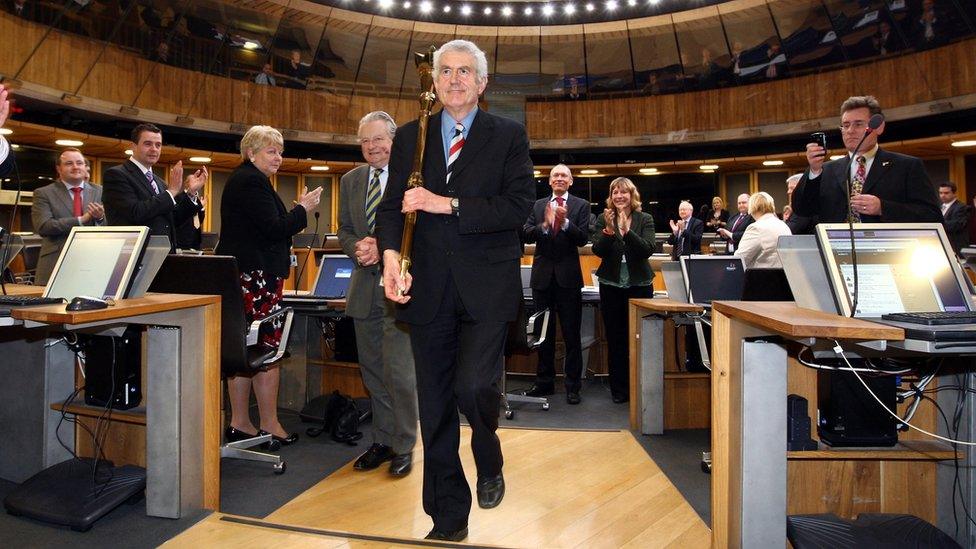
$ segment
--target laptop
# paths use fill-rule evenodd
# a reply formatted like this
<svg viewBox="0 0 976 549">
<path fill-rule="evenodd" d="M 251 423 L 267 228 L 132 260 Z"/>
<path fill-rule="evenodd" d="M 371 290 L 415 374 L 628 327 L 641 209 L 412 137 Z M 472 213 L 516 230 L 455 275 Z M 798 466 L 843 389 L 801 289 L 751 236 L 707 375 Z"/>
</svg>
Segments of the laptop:
<svg viewBox="0 0 976 549">
<path fill-rule="evenodd" d="M 721 300 L 740 300 L 742 296 L 745 276 L 745 269 L 742 258 L 731 256 L 692 255 L 681 257 L 681 268 L 685 283 L 687 301 L 710 310 L 712 301 Z"/>
<path fill-rule="evenodd" d="M 976 324 L 946 325 L 930 325 L 882 319 L 884 314 L 908 312 L 968 312 L 976 310 L 965 276 L 940 223 L 894 224 L 853 224 L 853 247 L 849 224 L 821 224 L 817 226 L 817 238 L 837 313 L 862 319 L 903 328 L 906 338 L 934 342 L 962 342 L 976 345 Z M 857 276 L 857 299 L 855 308 L 855 264 Z"/>
<path fill-rule="evenodd" d="M 680 261 L 666 261 L 661 263 L 662 271 L 668 298 L 678 302 L 687 303 L 688 301 L 686 286 L 682 270 Z"/>
<path fill-rule="evenodd" d="M 310 293 L 286 293 L 287 299 L 309 300 L 342 299 L 346 297 L 351 276 L 356 266 L 351 258 L 343 254 L 324 254 L 320 260 L 317 277 Z"/>
</svg>

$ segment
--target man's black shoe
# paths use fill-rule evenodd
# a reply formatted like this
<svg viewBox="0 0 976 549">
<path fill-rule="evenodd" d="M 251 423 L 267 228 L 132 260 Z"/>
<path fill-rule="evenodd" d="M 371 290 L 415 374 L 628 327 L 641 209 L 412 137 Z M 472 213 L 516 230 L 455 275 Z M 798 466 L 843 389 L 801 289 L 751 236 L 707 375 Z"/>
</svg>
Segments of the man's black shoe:
<svg viewBox="0 0 976 549">
<path fill-rule="evenodd" d="M 424 539 L 458 542 L 462 541 L 467 538 L 468 532 L 468 528 L 466 527 L 456 531 L 448 531 L 440 530 L 435 527 L 428 534 Z"/>
<path fill-rule="evenodd" d="M 625 403 L 629 401 L 629 395 L 622 393 L 612 393 L 612 401 L 615 403 Z"/>
<path fill-rule="evenodd" d="M 406 453 L 397 455 L 390 461 L 389 473 L 395 477 L 403 477 L 409 474 L 412 469 L 412 452 L 408 452 Z"/>
<path fill-rule="evenodd" d="M 522 392 L 524 396 L 536 397 L 540 397 L 549 396 L 554 394 L 554 386 L 550 385 L 546 385 L 534 384 L 531 388 Z"/>
<path fill-rule="evenodd" d="M 503 476 L 500 472 L 497 476 L 483 478 L 479 478 L 477 482 L 477 496 L 479 507 L 486 509 L 494 508 L 499 505 L 504 496 L 505 490 L 505 484 Z"/>
<path fill-rule="evenodd" d="M 358 458 L 354 464 L 354 469 L 363 471 L 375 469 L 385 462 L 393 459 L 396 455 L 390 446 L 374 443 L 369 449 Z"/>
<path fill-rule="evenodd" d="M 566 399 L 567 403 L 571 405 L 575 405 L 580 404 L 581 400 L 580 396 L 578 392 L 567 392 Z"/>
</svg>

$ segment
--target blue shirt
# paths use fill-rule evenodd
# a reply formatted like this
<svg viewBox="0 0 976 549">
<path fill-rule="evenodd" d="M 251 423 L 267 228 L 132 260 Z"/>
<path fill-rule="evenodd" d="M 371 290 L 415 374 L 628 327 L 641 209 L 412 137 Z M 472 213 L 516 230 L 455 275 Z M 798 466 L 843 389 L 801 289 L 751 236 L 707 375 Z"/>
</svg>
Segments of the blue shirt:
<svg viewBox="0 0 976 549">
<path fill-rule="evenodd" d="M 450 144 L 455 132 L 456 123 L 460 122 L 464 127 L 462 134 L 466 140 L 475 117 L 479 109 L 476 107 L 461 120 L 456 122 L 449 114 L 442 110 L 441 123 L 441 129 L 443 144 L 443 149 L 445 157 L 445 165 L 448 163 L 449 157 Z"/>
</svg>

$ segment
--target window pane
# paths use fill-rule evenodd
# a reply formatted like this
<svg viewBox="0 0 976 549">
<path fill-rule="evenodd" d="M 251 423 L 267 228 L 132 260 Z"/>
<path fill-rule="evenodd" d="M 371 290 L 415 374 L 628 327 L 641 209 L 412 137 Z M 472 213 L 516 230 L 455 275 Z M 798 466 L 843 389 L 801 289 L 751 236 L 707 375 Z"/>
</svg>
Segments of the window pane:
<svg viewBox="0 0 976 549">
<path fill-rule="evenodd" d="M 738 196 L 744 193 L 749 195 L 750 191 L 750 173 L 741 173 L 727 174 L 725 178 L 726 186 L 726 195 L 724 198 L 728 205 L 728 209 L 731 215 L 738 212 L 737 203 Z"/>
<path fill-rule="evenodd" d="M 496 54 L 496 69 L 491 90 L 491 94 L 528 95 L 538 95 L 548 93 L 547 83 L 540 72 L 540 27 L 518 27 L 510 28 L 500 27 L 499 31 Z"/>
<path fill-rule="evenodd" d="M 792 70 L 805 69 L 843 62 L 844 58 L 837 38 L 823 5 L 817 0 L 782 0 L 768 4 L 782 40 L 782 49 Z"/>
<path fill-rule="evenodd" d="M 351 93 L 359 69 L 364 45 L 369 28 L 370 16 L 347 11 L 333 10 L 333 15 L 326 26 L 313 63 L 313 73 L 325 80 L 330 80 L 331 90 L 341 93 Z"/>
<path fill-rule="evenodd" d="M 670 15 L 630 21 L 629 25 L 630 42 L 632 48 L 637 85 L 643 92 L 654 94 L 682 91 L 683 80 L 676 39 Z"/>
<path fill-rule="evenodd" d="M 252 73 L 248 79 L 252 81 L 265 62 L 270 62 L 275 73 L 275 86 L 299 89 L 314 88 L 314 81 L 322 78 L 322 74 L 315 74 L 313 61 L 315 52 L 320 42 L 327 19 L 317 16 L 310 23 L 308 14 L 290 9 L 285 14 L 278 27 L 272 43 L 270 58 L 257 54 L 254 59 L 260 61 L 260 66 L 251 66 Z"/>
<path fill-rule="evenodd" d="M 786 180 L 790 173 L 785 171 L 761 171 L 757 173 L 759 191 L 764 191 L 770 195 L 773 199 L 775 204 L 776 212 L 781 212 L 784 206 L 788 203 L 787 198 L 787 187 Z"/>
<path fill-rule="evenodd" d="M 413 66 L 413 57 L 408 55 L 412 23 L 408 21 L 402 21 L 376 17 L 370 31 L 356 85 L 356 94 L 372 97 L 383 96 L 396 97 L 400 92 L 408 59 Z"/>
<path fill-rule="evenodd" d="M 332 215 L 332 204 L 333 198 L 332 193 L 334 176 L 319 176 L 303 175 L 304 185 L 311 191 L 318 187 L 322 187 L 322 192 L 320 196 L 320 203 L 316 211 L 320 212 L 320 217 L 318 231 L 319 235 L 326 233 L 334 233 L 337 228 L 338 220 L 333 220 Z M 314 230 L 314 219 L 310 219 L 310 226 L 306 232 Z"/>
<path fill-rule="evenodd" d="M 298 176 L 293 174 L 279 174 L 276 175 L 276 190 L 278 194 L 285 206 L 286 210 L 291 210 L 294 203 L 297 199 Z"/>
<path fill-rule="evenodd" d="M 713 6 L 706 8 L 675 14 L 675 28 L 682 59 L 687 89 L 706 89 L 730 85 L 732 78 L 729 50 L 717 8 Z"/>
<path fill-rule="evenodd" d="M 731 46 L 731 68 L 734 80 L 741 83 L 765 79 L 770 71 L 771 57 L 778 55 L 777 48 L 781 51 L 780 41 L 768 8 L 764 5 L 755 6 L 754 2 L 747 0 L 720 4 L 718 8 Z"/>
<path fill-rule="evenodd" d="M 575 99 L 585 96 L 587 89 L 583 29 L 582 25 L 546 27 L 541 28 L 541 75 L 543 80 L 549 82 L 550 88 L 547 92 Z"/>
<path fill-rule="evenodd" d="M 588 88 L 590 92 L 600 92 L 630 90 L 634 88 L 634 76 L 628 34 L 623 22 L 585 25 L 586 39 L 586 63 L 588 74 Z"/>
</svg>

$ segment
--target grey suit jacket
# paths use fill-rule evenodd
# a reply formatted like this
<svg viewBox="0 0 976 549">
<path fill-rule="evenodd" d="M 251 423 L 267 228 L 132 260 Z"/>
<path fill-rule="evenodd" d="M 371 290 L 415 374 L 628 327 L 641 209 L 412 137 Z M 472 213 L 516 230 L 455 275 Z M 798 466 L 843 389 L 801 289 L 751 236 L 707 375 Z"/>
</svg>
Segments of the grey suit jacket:
<svg viewBox="0 0 976 549">
<path fill-rule="evenodd" d="M 45 284 L 53 270 L 66 239 L 72 228 L 80 225 L 78 218 L 73 215 L 73 197 L 60 180 L 34 191 L 31 215 L 34 231 L 42 237 L 42 242 L 35 277 L 36 284 Z M 83 209 L 93 202 L 102 202 L 102 187 L 87 181 L 82 195 Z M 104 218 L 99 222 L 93 222 L 89 225 L 104 225 Z"/>
<path fill-rule="evenodd" d="M 343 175 L 340 181 L 339 206 L 339 226 L 337 234 L 344 253 L 355 260 L 355 243 L 369 235 L 365 211 L 365 203 L 371 169 L 369 165 L 362 165 Z M 357 265 L 352 274 L 346 300 L 346 315 L 361 320 L 368 316 L 376 300 L 385 299 L 379 285 L 382 275 L 382 263 L 365 267 Z"/>
</svg>

